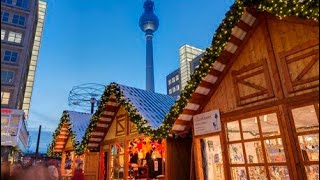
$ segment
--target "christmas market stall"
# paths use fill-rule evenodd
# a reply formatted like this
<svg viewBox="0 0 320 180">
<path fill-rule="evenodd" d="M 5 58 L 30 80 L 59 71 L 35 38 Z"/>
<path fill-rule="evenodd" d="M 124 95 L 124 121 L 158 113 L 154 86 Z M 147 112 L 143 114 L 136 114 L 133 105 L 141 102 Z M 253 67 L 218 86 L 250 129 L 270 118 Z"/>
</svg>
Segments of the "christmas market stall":
<svg viewBox="0 0 320 180">
<path fill-rule="evenodd" d="M 53 135 L 53 139 L 51 143 L 47 153 L 49 157 L 61 158 L 61 175 L 65 178 L 72 177 L 75 168 L 77 164 L 84 161 L 84 155 L 78 154 L 77 151 L 79 145 L 82 140 L 86 130 L 89 124 L 92 114 L 72 111 L 64 111 L 61 118 L 57 128 Z"/>
<path fill-rule="evenodd" d="M 214 35 L 211 47 L 207 49 L 198 67 L 164 121 L 168 124 L 172 124 L 172 133 L 181 134 L 191 131 L 193 132 L 193 144 L 196 179 L 202 180 L 227 179 L 319 179 L 319 22 L 319 1 L 310 0 L 298 1 L 261 1 L 254 0 L 250 1 L 236 1 L 229 11 Z"/>
<path fill-rule="evenodd" d="M 79 150 L 85 154 L 85 176 L 87 180 L 124 179 L 188 179 L 189 175 L 191 150 L 192 139 L 167 139 L 164 126 L 171 126 L 162 123 L 165 116 L 175 102 L 174 98 L 169 96 L 114 83 L 111 83 L 106 89 L 101 98 L 101 102 L 91 121 Z M 180 169 L 176 169 L 179 165 Z"/>
</svg>

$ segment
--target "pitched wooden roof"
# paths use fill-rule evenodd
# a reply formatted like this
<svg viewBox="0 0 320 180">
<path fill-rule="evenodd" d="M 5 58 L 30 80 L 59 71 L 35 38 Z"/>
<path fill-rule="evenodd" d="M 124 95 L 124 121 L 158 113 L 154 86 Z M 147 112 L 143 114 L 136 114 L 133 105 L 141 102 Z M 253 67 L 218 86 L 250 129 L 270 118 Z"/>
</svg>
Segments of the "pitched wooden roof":
<svg viewBox="0 0 320 180">
<path fill-rule="evenodd" d="M 93 149 L 99 147 L 100 143 L 108 131 L 115 116 L 121 106 L 123 106 L 128 112 L 130 118 L 140 129 L 144 129 L 148 128 L 153 129 L 157 128 L 161 125 L 164 118 L 167 113 L 175 101 L 175 98 L 167 95 L 152 92 L 136 88 L 114 83 L 111 83 L 106 89 L 102 96 L 102 100 L 100 105 L 93 117 L 90 124 L 89 128 L 87 129 L 85 138 L 83 142 L 83 149 L 87 145 L 89 149 Z M 141 133 L 147 133 L 146 131 L 142 130 Z"/>
<path fill-rule="evenodd" d="M 64 111 L 60 120 L 60 122 L 53 135 L 53 141 L 52 139 L 50 150 L 54 152 L 52 153 L 58 152 L 62 152 L 63 149 L 67 143 L 67 141 L 71 134 L 71 140 L 75 149 L 77 148 L 76 146 L 80 143 L 89 124 L 90 119 L 92 115 L 88 113 L 79 112 L 73 111 L 66 111 L 68 110 Z"/>
</svg>

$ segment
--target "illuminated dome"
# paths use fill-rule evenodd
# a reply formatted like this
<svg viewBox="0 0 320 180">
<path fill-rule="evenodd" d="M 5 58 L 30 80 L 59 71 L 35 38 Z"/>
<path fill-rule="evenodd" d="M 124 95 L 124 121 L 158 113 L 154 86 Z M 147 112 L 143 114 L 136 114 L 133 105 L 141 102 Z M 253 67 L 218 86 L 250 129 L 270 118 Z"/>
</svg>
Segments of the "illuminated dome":
<svg viewBox="0 0 320 180">
<path fill-rule="evenodd" d="M 140 18 L 139 23 L 139 25 L 142 31 L 143 31 L 147 34 L 145 35 L 152 34 L 157 30 L 159 25 L 159 21 L 157 16 L 155 15 L 153 11 L 154 11 L 154 2 L 151 0 L 146 0 L 144 4 L 144 12 Z"/>
</svg>

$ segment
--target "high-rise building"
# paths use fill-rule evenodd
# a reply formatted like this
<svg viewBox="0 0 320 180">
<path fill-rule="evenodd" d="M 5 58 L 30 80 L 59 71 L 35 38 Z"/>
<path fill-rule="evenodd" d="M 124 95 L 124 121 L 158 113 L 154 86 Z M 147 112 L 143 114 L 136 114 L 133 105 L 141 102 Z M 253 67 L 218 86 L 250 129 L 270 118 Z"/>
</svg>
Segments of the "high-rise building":
<svg viewBox="0 0 320 180">
<path fill-rule="evenodd" d="M 152 41 L 153 37 L 153 33 L 157 30 L 159 25 L 159 21 L 157 17 L 154 13 L 154 2 L 151 0 L 146 0 L 144 4 L 144 12 L 141 16 L 139 20 L 139 25 L 142 31 L 145 32 L 146 42 L 146 90 L 153 92 L 154 92 L 154 76 L 153 57 L 153 43 Z"/>
<path fill-rule="evenodd" d="M 44 20 L 44 14 L 46 7 L 46 2 L 35 0 L 1 0 L 1 151 L 5 151 L 6 153 L 1 153 L 1 159 L 6 159 L 10 156 L 8 152 L 13 150 L 24 151 L 27 145 L 27 141 L 29 137 L 25 121 L 27 117 L 29 109 L 36 65 L 39 52 L 40 41 L 42 33 L 42 29 Z"/>
<path fill-rule="evenodd" d="M 181 92 L 181 91 L 185 86 L 190 78 L 191 75 L 199 64 L 200 58 L 204 55 L 204 51 L 198 48 L 188 45 L 184 45 L 179 49 L 180 57 L 180 68 L 177 69 L 170 73 L 166 78 L 167 90 L 167 94 L 171 96 L 179 96 Z"/>
<path fill-rule="evenodd" d="M 23 103 L 22 108 L 25 113 L 26 117 L 28 117 L 29 113 L 30 106 L 32 93 L 33 89 L 35 73 L 36 71 L 39 53 L 41 39 L 43 30 L 45 14 L 46 12 L 47 2 L 43 1 L 40 0 L 38 5 L 37 24 L 36 29 L 32 51 L 31 60 L 29 66 L 27 77 L 26 87 L 25 89 Z"/>
<path fill-rule="evenodd" d="M 187 83 L 188 80 L 190 80 L 191 70 L 191 62 L 198 56 L 202 53 L 204 52 L 204 51 L 198 48 L 188 45 L 184 45 L 179 49 L 180 57 L 180 65 L 181 83 L 181 88 L 184 88 Z"/>
<path fill-rule="evenodd" d="M 38 23 L 43 25 L 43 15 L 37 13 L 44 7 L 45 3 L 37 0 L 1 0 L 1 108 L 22 109 L 26 89 L 28 73 L 32 71 L 35 66 L 29 66 L 35 64 L 33 57 L 37 55 L 38 51 L 36 50 L 36 46 L 39 47 L 39 42 L 38 40 L 42 33 L 36 32 Z M 42 20 L 37 20 L 41 18 L 42 16 Z"/>
</svg>

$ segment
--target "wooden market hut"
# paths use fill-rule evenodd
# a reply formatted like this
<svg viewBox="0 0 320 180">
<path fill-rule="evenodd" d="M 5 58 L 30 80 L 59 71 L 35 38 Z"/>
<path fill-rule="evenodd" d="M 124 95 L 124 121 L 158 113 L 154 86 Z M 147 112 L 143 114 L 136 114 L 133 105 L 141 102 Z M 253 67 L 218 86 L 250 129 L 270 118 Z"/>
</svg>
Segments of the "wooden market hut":
<svg viewBox="0 0 320 180">
<path fill-rule="evenodd" d="M 216 32 L 211 46 L 206 52 L 199 65 L 188 84 L 183 90 L 180 98 L 174 105 L 169 113 L 173 125 L 171 130 L 176 134 L 181 134 L 193 130 L 193 137 L 194 162 L 196 171 L 196 179 L 202 180 L 221 179 L 319 179 L 319 22 L 319 1 L 272 1 L 247 1 L 248 5 L 238 1 L 232 6 Z"/>
<path fill-rule="evenodd" d="M 147 179 L 189 179 L 191 148 L 192 138 L 180 140 L 171 138 L 164 138 L 166 134 L 160 126 L 162 124 L 164 117 L 174 103 L 175 99 L 169 96 L 114 83 L 111 83 L 106 89 L 102 96 L 100 105 L 92 118 L 83 141 L 80 145 L 85 155 L 85 163 L 84 172 L 87 180 L 106 179 L 136 179 L 140 178 Z"/>
<path fill-rule="evenodd" d="M 76 164 L 84 160 L 84 155 L 78 154 L 78 146 L 82 140 L 86 130 L 89 124 L 92 114 L 80 112 L 73 111 L 69 111 L 65 110 L 62 114 L 60 121 L 53 135 L 53 139 L 51 143 L 47 153 L 49 157 L 61 157 L 61 175 L 66 178 L 71 177 L 76 166 Z"/>
</svg>

